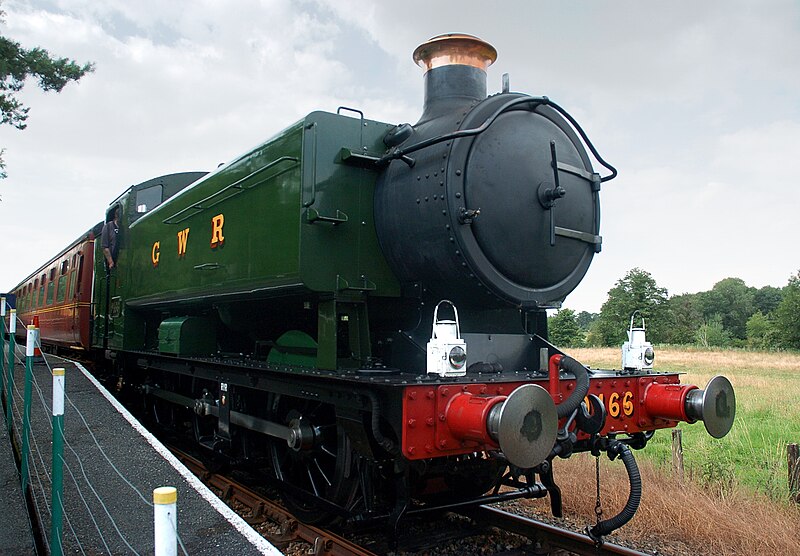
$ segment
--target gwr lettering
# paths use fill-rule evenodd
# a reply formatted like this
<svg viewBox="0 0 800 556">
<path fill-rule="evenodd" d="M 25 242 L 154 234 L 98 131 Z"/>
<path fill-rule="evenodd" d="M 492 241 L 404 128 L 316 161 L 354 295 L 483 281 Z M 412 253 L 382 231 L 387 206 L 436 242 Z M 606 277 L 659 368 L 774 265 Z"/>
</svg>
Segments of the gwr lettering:
<svg viewBox="0 0 800 556">
<path fill-rule="evenodd" d="M 210 244 L 211 248 L 215 248 L 220 245 L 224 243 L 223 229 L 224 221 L 224 214 L 220 214 L 213 217 L 212 220 L 212 233 L 211 240 Z"/>
<path fill-rule="evenodd" d="M 156 241 L 153 245 L 151 253 L 151 258 L 153 266 L 157 267 L 159 262 L 160 256 L 160 242 Z"/>
<path fill-rule="evenodd" d="M 178 243 L 178 256 L 182 257 L 186 255 L 188 237 L 190 229 L 186 227 L 186 229 L 179 231 L 177 235 Z"/>
</svg>

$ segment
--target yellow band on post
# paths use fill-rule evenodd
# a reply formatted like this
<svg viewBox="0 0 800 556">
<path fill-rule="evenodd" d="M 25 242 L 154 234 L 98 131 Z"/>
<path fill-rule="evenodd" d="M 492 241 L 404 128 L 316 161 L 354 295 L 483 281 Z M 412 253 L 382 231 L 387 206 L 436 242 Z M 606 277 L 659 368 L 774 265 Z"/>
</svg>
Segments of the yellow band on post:
<svg viewBox="0 0 800 556">
<path fill-rule="evenodd" d="M 64 376 L 65 374 L 65 369 L 63 368 L 54 368 L 52 372 L 52 375 L 55 376 Z"/>
<path fill-rule="evenodd" d="M 170 504 L 176 503 L 177 499 L 177 491 L 175 487 L 160 487 L 153 490 L 153 503 L 161 505 Z"/>
<path fill-rule="evenodd" d="M 28 325 L 27 328 L 29 330 L 34 330 L 36 329 L 35 325 Z"/>
</svg>

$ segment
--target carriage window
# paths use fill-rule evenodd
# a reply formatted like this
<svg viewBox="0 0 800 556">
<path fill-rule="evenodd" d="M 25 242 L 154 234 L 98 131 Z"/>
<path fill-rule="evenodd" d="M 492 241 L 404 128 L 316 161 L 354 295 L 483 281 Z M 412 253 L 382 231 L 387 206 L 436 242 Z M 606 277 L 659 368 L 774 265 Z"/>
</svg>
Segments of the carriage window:
<svg viewBox="0 0 800 556">
<path fill-rule="evenodd" d="M 47 305 L 51 305 L 52 304 L 54 299 L 55 283 L 56 282 L 52 281 L 47 283 L 47 297 L 46 301 Z"/>
<path fill-rule="evenodd" d="M 66 296 L 67 276 L 65 275 L 58 278 L 57 298 L 57 302 L 63 302 Z"/>
<path fill-rule="evenodd" d="M 44 273 L 41 277 L 41 288 L 39 291 L 38 306 L 42 306 L 44 302 L 45 296 L 46 280 L 46 276 Z"/>
<path fill-rule="evenodd" d="M 77 266 L 77 275 L 76 288 L 80 293 L 82 277 L 83 269 L 83 262 L 84 260 L 83 255 L 80 255 Z"/>
<path fill-rule="evenodd" d="M 63 275 L 67 272 L 69 264 L 68 260 L 64 260 L 61 264 L 60 274 Z"/>
<path fill-rule="evenodd" d="M 162 185 L 158 184 L 138 191 L 136 195 L 136 213 L 146 213 L 159 205 L 162 201 Z"/>
<path fill-rule="evenodd" d="M 70 300 L 74 299 L 75 295 L 76 283 L 76 272 L 74 267 L 70 274 L 69 287 L 69 298 Z"/>
</svg>

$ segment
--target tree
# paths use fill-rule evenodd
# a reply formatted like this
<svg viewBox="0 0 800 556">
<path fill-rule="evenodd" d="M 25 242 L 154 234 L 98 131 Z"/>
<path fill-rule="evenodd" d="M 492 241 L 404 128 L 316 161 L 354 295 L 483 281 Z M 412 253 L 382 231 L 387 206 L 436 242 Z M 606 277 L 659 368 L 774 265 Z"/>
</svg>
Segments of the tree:
<svg viewBox="0 0 800 556">
<path fill-rule="evenodd" d="M 596 313 L 591 313 L 586 311 L 582 311 L 576 315 L 576 319 L 578 326 L 585 331 L 588 331 L 593 322 L 600 316 Z"/>
<path fill-rule="evenodd" d="M 565 308 L 560 310 L 554 315 L 548 318 L 548 335 L 550 342 L 557 346 L 579 347 L 584 344 L 584 332 L 578 324 L 576 315 L 573 310 Z"/>
<path fill-rule="evenodd" d="M 664 341 L 668 327 L 667 314 L 667 290 L 658 286 L 650 273 L 635 267 L 627 273 L 608 293 L 608 298 L 603 305 L 595 327 L 592 327 L 592 337 L 607 346 L 619 345 L 625 340 L 631 316 L 638 309 L 646 321 L 648 340 L 656 342 Z"/>
<path fill-rule="evenodd" d="M 747 333 L 747 345 L 752 348 L 761 349 L 776 347 L 777 341 L 777 331 L 772 320 L 760 311 L 756 311 L 748 320 L 746 325 Z"/>
<path fill-rule="evenodd" d="M 599 319 L 593 321 L 589 328 L 588 332 L 586 333 L 585 344 L 592 347 L 600 347 L 605 345 L 603 336 L 600 331 L 600 323 Z"/>
<path fill-rule="evenodd" d="M 701 306 L 701 302 L 699 294 L 688 294 L 688 293 L 671 297 L 668 302 L 669 320 L 670 325 L 666 335 L 666 339 L 669 343 L 678 344 L 693 344 L 696 340 L 696 333 L 698 329 L 703 323 L 703 318 Z"/>
<path fill-rule="evenodd" d="M 696 340 L 699 345 L 704 348 L 717 347 L 728 347 L 731 343 L 730 333 L 724 327 L 720 315 L 716 314 L 709 320 L 703 323 L 698 329 L 696 335 Z"/>
<path fill-rule="evenodd" d="M 712 289 L 702 295 L 703 303 L 703 313 L 706 320 L 712 319 L 715 315 L 719 315 L 722 326 L 728 331 L 733 338 L 744 340 L 746 336 L 746 322 L 755 311 L 754 302 L 755 289 L 747 286 L 744 281 L 739 278 L 725 278 L 714 285 Z"/>
<path fill-rule="evenodd" d="M 782 298 L 782 292 L 781 288 L 770 286 L 765 286 L 755 291 L 753 301 L 756 311 L 759 311 L 765 315 L 772 313 L 780 303 Z"/>
<path fill-rule="evenodd" d="M 781 347 L 796 349 L 800 349 L 800 270 L 797 273 L 789 278 L 788 285 L 784 288 L 781 302 L 775 310 L 775 318 Z"/>
<path fill-rule="evenodd" d="M 27 77 L 35 77 L 38 81 L 38 85 L 42 90 L 60 92 L 68 82 L 77 81 L 87 73 L 92 72 L 95 67 L 90 62 L 80 65 L 70 58 L 53 58 L 47 50 L 37 47 L 26 49 L 16 42 L 0 35 L 0 124 L 6 124 L 20 130 L 25 129 L 29 110 L 16 96 L 25 87 Z M 5 165 L 2 159 L 4 148 L 0 152 L 0 177 L 5 177 Z M 0 10 L 0 22 L 3 22 L 4 11 Z"/>
</svg>

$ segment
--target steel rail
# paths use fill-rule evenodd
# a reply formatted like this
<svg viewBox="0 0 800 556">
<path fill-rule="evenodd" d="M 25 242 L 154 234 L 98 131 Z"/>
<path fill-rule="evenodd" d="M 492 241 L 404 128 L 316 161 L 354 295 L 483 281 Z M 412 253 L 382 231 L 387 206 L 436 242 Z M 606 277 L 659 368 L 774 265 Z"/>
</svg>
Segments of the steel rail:
<svg viewBox="0 0 800 556">
<path fill-rule="evenodd" d="M 251 510 L 251 516 L 244 518 L 250 525 L 270 520 L 280 525 L 280 533 L 276 535 L 264 534 L 265 538 L 278 548 L 283 549 L 291 542 L 299 540 L 305 541 L 313 547 L 309 554 L 316 556 L 376 556 L 374 553 L 328 531 L 302 523 L 280 506 L 245 486 L 225 476 L 210 472 L 199 460 L 176 448 L 168 446 L 176 457 L 208 486 L 220 492 L 220 498 L 227 503 L 234 501 L 238 502 Z"/>
<path fill-rule="evenodd" d="M 530 518 L 510 513 L 503 510 L 484 505 L 457 512 L 473 519 L 483 525 L 489 525 L 539 541 L 544 549 L 560 549 L 582 555 L 613 554 L 627 556 L 648 556 L 648 554 L 624 546 L 608 543 L 597 546 L 591 538 L 586 535 L 565 529 Z"/>
</svg>

